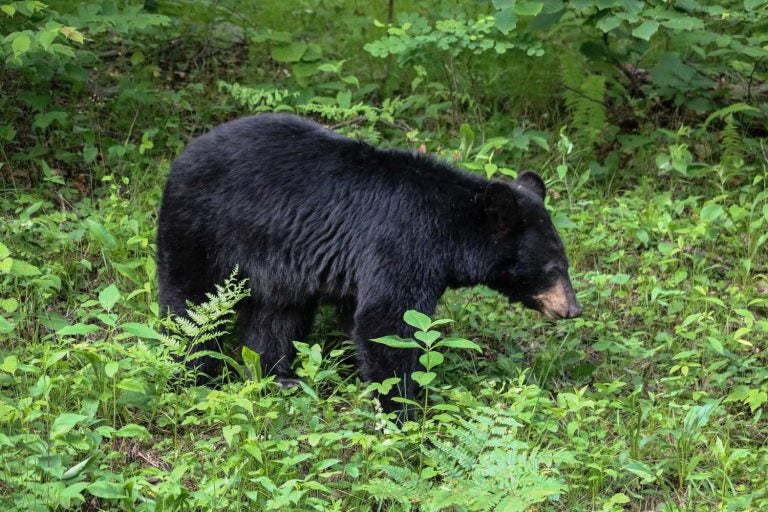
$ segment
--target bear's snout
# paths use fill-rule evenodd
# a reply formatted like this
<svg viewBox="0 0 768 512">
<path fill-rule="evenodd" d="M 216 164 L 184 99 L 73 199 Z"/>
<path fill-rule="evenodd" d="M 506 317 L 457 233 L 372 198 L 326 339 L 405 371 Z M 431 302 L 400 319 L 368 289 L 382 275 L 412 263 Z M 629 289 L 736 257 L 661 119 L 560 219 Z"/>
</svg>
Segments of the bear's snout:
<svg viewBox="0 0 768 512">
<path fill-rule="evenodd" d="M 539 311 L 551 318 L 558 319 L 565 319 L 574 318 L 580 316 L 583 309 L 575 295 L 570 281 L 566 278 L 562 278 L 546 291 L 535 296 L 534 299 L 539 307 Z"/>
</svg>

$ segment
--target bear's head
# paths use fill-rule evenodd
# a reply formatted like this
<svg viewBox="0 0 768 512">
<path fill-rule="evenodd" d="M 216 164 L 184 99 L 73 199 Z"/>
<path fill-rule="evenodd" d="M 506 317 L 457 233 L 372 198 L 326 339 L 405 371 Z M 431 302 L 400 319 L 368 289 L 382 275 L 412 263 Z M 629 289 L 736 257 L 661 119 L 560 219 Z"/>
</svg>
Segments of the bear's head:
<svg viewBox="0 0 768 512">
<path fill-rule="evenodd" d="M 534 172 L 524 171 L 511 183 L 493 181 L 487 187 L 485 193 L 485 206 L 487 218 L 491 225 L 492 240 L 495 263 L 488 284 L 508 297 L 510 301 L 519 302 L 529 308 L 537 310 L 552 318 L 571 318 L 579 316 L 582 310 L 573 290 L 568 271 L 568 262 L 562 242 L 544 205 L 546 190 L 543 180 Z"/>
</svg>

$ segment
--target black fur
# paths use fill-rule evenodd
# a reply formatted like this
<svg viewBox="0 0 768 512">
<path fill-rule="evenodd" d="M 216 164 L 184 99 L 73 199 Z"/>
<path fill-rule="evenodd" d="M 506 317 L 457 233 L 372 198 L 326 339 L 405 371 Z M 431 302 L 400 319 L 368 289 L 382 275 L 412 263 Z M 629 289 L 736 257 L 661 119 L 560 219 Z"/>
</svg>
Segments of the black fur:
<svg viewBox="0 0 768 512">
<path fill-rule="evenodd" d="M 513 183 L 486 180 L 424 155 L 408 151 L 378 149 L 329 131 L 310 121 L 293 116 L 272 114 L 242 118 L 218 127 L 193 141 L 172 166 L 160 210 L 156 250 L 162 311 L 184 316 L 187 300 L 198 302 L 237 265 L 248 279 L 253 293 L 238 315 L 244 343 L 261 354 L 264 371 L 285 379 L 292 377 L 293 341 L 305 339 L 318 301 L 336 303 L 356 345 L 363 377 L 375 381 L 395 376 L 407 378 L 418 366 L 416 352 L 392 349 L 368 340 L 392 333 L 407 337 L 413 333 L 402 321 L 403 312 L 412 308 L 431 315 L 445 288 L 484 283 L 505 293 L 510 298 L 536 308 L 533 296 L 567 274 L 567 263 L 562 244 L 543 205 L 544 184 L 534 173 L 526 173 Z M 214 359 L 203 360 L 202 371 L 216 373 Z M 396 408 L 387 396 L 382 403 L 387 411 Z M 409 382 L 402 391 L 412 397 L 414 388 Z"/>
</svg>

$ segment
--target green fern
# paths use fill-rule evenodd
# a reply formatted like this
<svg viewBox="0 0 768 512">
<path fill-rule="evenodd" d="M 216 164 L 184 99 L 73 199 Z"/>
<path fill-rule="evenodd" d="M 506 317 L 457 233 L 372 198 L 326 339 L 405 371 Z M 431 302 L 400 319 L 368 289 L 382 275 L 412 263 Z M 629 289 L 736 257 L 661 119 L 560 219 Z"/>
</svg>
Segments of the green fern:
<svg viewBox="0 0 768 512">
<path fill-rule="evenodd" d="M 527 510 L 533 505 L 560 494 L 565 486 L 559 480 L 540 474 L 541 466 L 552 465 L 558 455 L 541 456 L 537 449 L 529 450 L 525 442 L 516 439 L 518 423 L 511 413 L 503 409 L 483 408 L 470 415 L 471 420 L 461 420 L 449 438 L 434 442 L 434 448 L 424 450 L 444 479 L 440 486 L 434 489 L 431 498 L 441 504 L 441 509 L 450 504 L 465 507 L 469 511 Z"/>
<path fill-rule="evenodd" d="M 222 285 L 216 285 L 214 293 L 206 294 L 207 300 L 200 304 L 187 303 L 188 308 L 185 316 L 170 316 L 164 320 L 163 325 L 166 333 L 162 334 L 163 341 L 173 352 L 183 360 L 188 359 L 194 346 L 216 339 L 226 333 L 226 328 L 232 320 L 235 305 L 250 294 L 245 281 L 237 278 L 238 270 L 236 267 Z"/>
<path fill-rule="evenodd" d="M 730 168 L 740 167 L 743 163 L 743 142 L 738 129 L 738 124 L 735 120 L 732 114 L 728 114 L 725 118 L 725 125 L 721 133 L 722 147 L 722 163 L 725 167 Z"/>
<path fill-rule="evenodd" d="M 272 86 L 258 87 L 245 87 L 236 83 L 232 84 L 221 81 L 217 83 L 219 90 L 228 94 L 239 103 L 255 113 L 267 111 L 272 111 L 287 105 L 300 96 L 298 92 L 291 92 L 285 89 Z"/>
<path fill-rule="evenodd" d="M 410 468 L 394 466 L 387 464 L 378 467 L 385 478 L 374 478 L 359 487 L 365 491 L 373 498 L 382 502 L 388 501 L 397 503 L 405 510 L 411 510 L 414 496 L 421 496 L 427 494 L 430 490 L 431 486 L 428 481 L 421 479 L 419 475 Z"/>
<path fill-rule="evenodd" d="M 710 114 L 702 125 L 698 129 L 700 132 L 705 133 L 711 122 L 717 119 L 724 119 L 737 113 L 744 112 L 759 112 L 759 109 L 756 108 L 744 103 L 735 103 L 718 110 Z"/>
<path fill-rule="evenodd" d="M 518 422 L 511 411 L 504 409 L 483 408 L 468 411 L 467 419 L 458 419 L 442 439 L 431 440 L 431 447 L 422 449 L 426 467 L 420 474 L 412 469 L 388 465 L 380 467 L 382 477 L 371 481 L 362 487 L 373 497 L 381 501 L 396 502 L 408 511 L 415 503 L 419 510 L 436 511 L 445 509 L 475 511 L 527 511 L 534 505 L 556 497 L 565 490 L 565 485 L 558 479 L 543 473 L 552 471 L 555 465 L 567 459 L 568 455 L 563 452 L 542 453 L 537 449 L 530 449 L 527 444 L 517 438 Z"/>
<path fill-rule="evenodd" d="M 340 91 L 335 97 L 317 96 L 309 100 L 302 100 L 299 93 L 275 87 L 249 87 L 219 81 L 219 90 L 228 94 L 237 102 L 255 113 L 271 111 L 286 111 L 322 119 L 349 137 L 362 139 L 372 144 L 380 144 L 382 136 L 377 127 L 382 124 L 409 132 L 411 127 L 396 120 L 396 116 L 411 105 L 408 99 L 387 99 L 378 107 L 359 103 L 353 104 L 351 91 Z"/>
<path fill-rule="evenodd" d="M 567 56 L 561 60 L 561 68 L 562 80 L 565 90 L 563 94 L 566 107 L 570 115 L 570 127 L 572 131 L 572 140 L 585 149 L 590 149 L 598 140 L 607 122 L 607 116 L 605 104 L 606 82 L 603 76 L 586 74 L 580 60 Z"/>
</svg>

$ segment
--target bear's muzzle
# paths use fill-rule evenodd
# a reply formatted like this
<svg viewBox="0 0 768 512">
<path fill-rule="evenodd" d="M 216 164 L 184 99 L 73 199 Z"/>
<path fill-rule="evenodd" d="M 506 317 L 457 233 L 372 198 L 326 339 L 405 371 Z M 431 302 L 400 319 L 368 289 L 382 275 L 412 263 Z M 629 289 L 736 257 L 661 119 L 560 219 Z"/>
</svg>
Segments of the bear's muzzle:
<svg viewBox="0 0 768 512">
<path fill-rule="evenodd" d="M 539 311 L 551 318 L 558 319 L 565 319 L 574 318 L 580 316 L 582 312 L 582 307 L 576 297 L 571 284 L 567 278 L 561 278 L 551 287 L 547 290 L 533 297 L 537 304 Z"/>
</svg>

